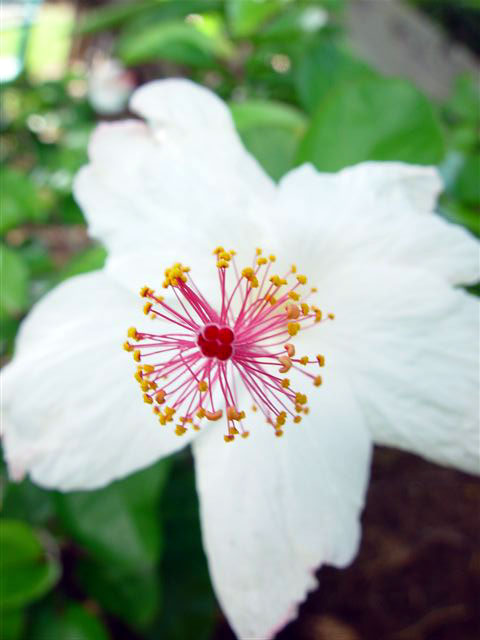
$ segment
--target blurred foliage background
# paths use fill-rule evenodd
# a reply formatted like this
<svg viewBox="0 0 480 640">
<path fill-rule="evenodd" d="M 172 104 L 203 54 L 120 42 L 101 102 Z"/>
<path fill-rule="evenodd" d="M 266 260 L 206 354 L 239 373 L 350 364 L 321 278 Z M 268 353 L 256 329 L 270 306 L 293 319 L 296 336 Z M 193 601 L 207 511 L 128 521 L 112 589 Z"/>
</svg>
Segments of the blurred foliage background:
<svg viewBox="0 0 480 640">
<path fill-rule="evenodd" d="M 88 138 L 98 120 L 125 117 L 128 96 L 135 86 L 153 78 L 184 75 L 213 89 L 229 103 L 237 128 L 246 146 L 276 181 L 298 163 L 309 161 L 322 171 L 333 171 L 364 160 L 394 160 L 439 166 L 445 183 L 439 214 L 480 234 L 480 86 L 471 64 L 455 77 L 447 95 L 430 97 L 409 78 L 389 75 L 359 55 L 346 28 L 353 3 L 342 0 L 140 0 L 72 2 L 33 2 L 3 2 L 0 51 L 1 101 L 1 271 L 0 307 L 2 359 L 10 358 L 19 323 L 35 301 L 62 279 L 102 266 L 106 252 L 87 238 L 83 216 L 71 195 L 72 176 L 85 161 Z M 28 481 L 10 483 L 2 466 L 0 540 L 1 639 L 6 640 L 206 640 L 232 637 L 213 596 L 201 544 L 192 463 L 186 452 L 98 491 L 64 494 L 40 489 Z M 388 605 L 380 599 L 381 617 L 367 620 L 345 603 L 332 605 L 327 623 L 312 624 L 317 600 L 280 637 L 343 640 L 378 637 L 443 640 L 474 637 L 478 617 L 469 611 L 469 590 L 453 617 L 461 626 L 443 634 L 430 635 L 428 624 L 409 632 L 416 619 L 438 602 L 426 598 L 424 610 L 413 607 L 386 622 Z M 419 12 L 452 48 L 463 46 L 470 61 L 480 45 L 480 3 L 476 0 L 410 0 L 401 5 Z M 425 476 L 433 486 L 441 480 L 446 495 L 459 489 L 478 506 L 479 489 L 442 470 Z M 374 480 L 382 469 L 412 469 L 412 461 L 383 454 L 374 470 Z M 462 535 L 474 537 L 473 520 L 463 513 L 450 516 L 466 525 Z M 420 499 L 432 506 L 427 491 Z M 438 74 L 446 62 L 438 57 Z M 343 593 L 340 581 L 332 587 Z"/>
</svg>

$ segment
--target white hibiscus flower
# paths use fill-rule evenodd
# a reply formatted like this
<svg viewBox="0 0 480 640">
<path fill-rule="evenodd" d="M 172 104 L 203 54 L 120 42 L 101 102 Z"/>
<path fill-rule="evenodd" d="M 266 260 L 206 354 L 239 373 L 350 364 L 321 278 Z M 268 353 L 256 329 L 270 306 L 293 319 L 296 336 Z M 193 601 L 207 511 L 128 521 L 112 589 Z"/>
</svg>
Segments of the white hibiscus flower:
<svg viewBox="0 0 480 640">
<path fill-rule="evenodd" d="M 75 191 L 86 214 L 91 234 L 106 244 L 110 255 L 104 270 L 65 281 L 38 303 L 22 325 L 13 362 L 6 367 L 3 383 L 4 451 L 13 478 L 28 474 L 40 485 L 66 490 L 99 487 L 192 443 L 195 458 L 203 537 L 216 594 L 238 638 L 270 638 L 295 615 L 299 604 L 316 584 L 315 570 L 324 563 L 340 567 L 350 563 L 358 548 L 359 522 L 368 476 L 372 441 L 405 449 L 439 463 L 478 473 L 477 301 L 456 285 L 475 283 L 479 274 L 478 246 L 470 234 L 432 214 L 441 185 L 434 169 L 394 163 L 365 163 L 334 174 L 321 174 L 308 164 L 292 171 L 276 186 L 243 149 L 225 105 L 214 94 L 183 79 L 149 83 L 134 93 L 130 108 L 145 119 L 99 126 L 90 144 L 90 164 L 78 174 Z M 157 318 L 153 323 L 138 311 L 140 286 L 146 313 Z M 168 272 L 163 290 L 164 269 L 176 263 L 189 265 L 188 272 L 178 265 Z M 290 262 L 309 275 L 308 286 Z M 129 326 L 127 351 L 120 349 Z M 142 386 L 143 404 L 132 374 Z"/>
</svg>

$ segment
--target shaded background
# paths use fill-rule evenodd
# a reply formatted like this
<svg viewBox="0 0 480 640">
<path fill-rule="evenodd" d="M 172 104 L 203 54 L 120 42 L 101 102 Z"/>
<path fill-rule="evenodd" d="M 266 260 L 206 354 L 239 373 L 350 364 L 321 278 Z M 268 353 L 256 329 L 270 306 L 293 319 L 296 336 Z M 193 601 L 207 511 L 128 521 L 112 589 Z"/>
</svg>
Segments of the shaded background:
<svg viewBox="0 0 480 640">
<path fill-rule="evenodd" d="M 32 304 L 55 284 L 73 275 L 103 266 L 104 250 L 87 239 L 83 216 L 70 194 L 73 175 L 85 161 L 88 137 L 96 121 L 125 117 L 128 95 L 135 86 L 150 79 L 183 75 L 209 86 L 228 102 L 243 142 L 275 180 L 300 162 L 309 161 L 328 172 L 364 160 L 396 160 L 440 166 L 446 188 L 440 202 L 440 214 L 479 235 L 480 189 L 480 90 L 476 57 L 480 51 L 480 3 L 476 0 L 356 0 L 141 0 L 90 2 L 4 2 L 1 9 L 0 76 L 2 80 L 1 143 L 1 349 L 4 362 L 11 356 L 17 326 Z M 186 451 L 99 491 L 64 494 L 39 489 L 27 481 L 10 484 L 2 466 L 0 539 L 1 639 L 6 640 L 223 640 L 234 638 L 214 599 L 201 544 L 191 457 Z M 377 447 L 363 521 L 363 540 L 358 559 L 345 571 L 323 568 L 319 573 L 320 587 L 301 608 L 300 617 L 277 636 L 282 640 L 473 640 L 480 637 L 478 598 L 480 591 L 480 482 L 469 476 L 430 464 L 408 454 Z"/>
</svg>

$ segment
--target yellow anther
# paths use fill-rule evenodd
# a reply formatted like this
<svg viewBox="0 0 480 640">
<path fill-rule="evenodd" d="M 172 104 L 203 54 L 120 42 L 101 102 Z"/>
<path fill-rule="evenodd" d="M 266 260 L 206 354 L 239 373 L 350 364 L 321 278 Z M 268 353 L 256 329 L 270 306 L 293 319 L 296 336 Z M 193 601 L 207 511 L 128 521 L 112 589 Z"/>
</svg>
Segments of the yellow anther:
<svg viewBox="0 0 480 640">
<path fill-rule="evenodd" d="M 287 318 L 290 319 L 296 319 L 298 318 L 300 314 L 300 310 L 298 306 L 290 303 L 286 305 Z"/>
<path fill-rule="evenodd" d="M 269 281 L 275 285 L 277 287 L 287 284 L 287 281 L 283 278 L 277 275 L 274 275 L 269 278 Z"/>
<path fill-rule="evenodd" d="M 230 250 L 229 252 L 231 257 L 234 257 L 236 255 L 236 251 L 234 250 Z"/>
<path fill-rule="evenodd" d="M 316 293 L 318 291 L 317 287 L 312 287 L 311 290 L 312 293 Z"/>
<path fill-rule="evenodd" d="M 319 354 L 316 356 L 319 366 L 322 367 L 325 365 L 325 356 L 320 354 Z"/>
<path fill-rule="evenodd" d="M 257 288 L 259 285 L 258 280 L 256 276 L 253 276 L 249 281 L 250 287 L 253 288 Z"/>
<path fill-rule="evenodd" d="M 230 442 L 234 441 L 234 436 L 232 435 L 224 435 L 224 441 L 226 442 Z"/>
<path fill-rule="evenodd" d="M 223 414 L 223 410 L 218 410 L 214 412 L 206 411 L 205 412 L 205 416 L 208 420 L 213 421 L 217 421 L 221 418 Z"/>
<path fill-rule="evenodd" d="M 205 417 L 205 410 L 201 407 L 197 410 L 196 416 L 200 419 L 204 417 Z"/>
<path fill-rule="evenodd" d="M 289 335 L 294 336 L 297 334 L 300 329 L 301 328 L 299 323 L 297 322 L 289 322 L 287 326 L 287 330 L 289 334 Z"/>
<path fill-rule="evenodd" d="M 303 410 L 303 409 L 302 405 L 297 402 L 295 405 L 295 409 L 297 413 L 301 413 Z"/>
<path fill-rule="evenodd" d="M 198 382 L 198 390 L 201 392 L 206 392 L 208 389 L 208 384 L 205 380 L 201 380 L 203 381 Z"/>
<path fill-rule="evenodd" d="M 158 404 L 162 404 L 165 402 L 165 398 L 166 394 L 165 390 L 161 389 L 160 389 L 155 396 L 155 399 Z"/>
<path fill-rule="evenodd" d="M 198 432 L 199 430 L 200 432 L 200 426 L 196 424 L 192 424 L 192 428 L 193 430 Z"/>
<path fill-rule="evenodd" d="M 128 330 L 127 334 L 129 338 L 131 338 L 137 340 L 138 336 L 137 331 L 135 327 L 130 327 Z"/>
<path fill-rule="evenodd" d="M 173 415 L 174 415 L 176 411 L 172 408 L 168 406 L 166 406 L 164 410 L 164 413 L 166 421 L 169 422 L 173 421 Z"/>
<path fill-rule="evenodd" d="M 301 306 L 302 312 L 304 316 L 308 315 L 310 308 L 308 304 L 304 303 L 303 303 L 299 306 Z"/>
<path fill-rule="evenodd" d="M 159 416 L 159 423 L 163 426 L 167 425 L 166 424 L 166 416 L 165 418 L 164 414 L 160 413 Z"/>
<path fill-rule="evenodd" d="M 270 294 L 265 296 L 265 301 L 270 303 L 273 307 L 278 301 L 277 298 L 275 298 L 272 294 L 271 296 Z"/>
<path fill-rule="evenodd" d="M 322 382 L 322 377 L 320 376 L 316 376 L 313 382 L 314 386 L 318 387 L 321 386 Z"/>
<path fill-rule="evenodd" d="M 272 262 L 272 263 L 276 261 L 276 256 L 274 254 L 270 254 L 269 257 L 270 262 Z"/>
<path fill-rule="evenodd" d="M 238 413 L 238 415 L 237 420 L 241 420 L 245 418 L 245 411 L 242 411 Z"/>
<path fill-rule="evenodd" d="M 218 256 L 219 259 L 229 262 L 231 258 L 231 254 L 228 252 L 225 251 L 221 253 Z"/>
<path fill-rule="evenodd" d="M 297 266 L 294 264 L 292 264 L 291 267 L 291 271 L 293 274 L 296 273 L 297 270 Z"/>
<path fill-rule="evenodd" d="M 133 345 L 132 345 L 127 341 L 123 343 L 123 349 L 128 352 L 134 351 L 133 350 Z"/>
<path fill-rule="evenodd" d="M 218 256 L 219 254 L 224 252 L 224 248 L 222 246 L 218 246 L 213 250 L 212 255 L 216 255 Z"/>
<path fill-rule="evenodd" d="M 293 422 L 298 424 L 299 423 L 301 422 L 302 418 L 302 417 L 298 415 L 293 418 Z"/>
<path fill-rule="evenodd" d="M 303 412 L 305 415 L 309 414 L 310 409 L 308 407 L 304 407 Z"/>
<path fill-rule="evenodd" d="M 275 435 L 276 437 L 280 437 L 283 436 L 284 431 L 280 429 L 276 429 L 278 430 L 275 430 Z"/>
<path fill-rule="evenodd" d="M 142 382 L 142 375 L 140 371 L 137 371 L 134 375 L 135 379 L 140 383 Z"/>
<path fill-rule="evenodd" d="M 149 287 L 145 286 L 143 286 L 140 290 L 139 294 L 140 294 L 141 297 L 146 297 L 150 291 Z"/>
<path fill-rule="evenodd" d="M 300 297 L 298 293 L 294 291 L 290 291 L 288 294 L 289 298 L 295 301 L 297 301 L 301 298 Z"/>
<path fill-rule="evenodd" d="M 153 406 L 152 410 L 154 414 L 158 416 L 160 414 L 160 410 L 158 406 L 154 405 L 156 406 Z"/>
<path fill-rule="evenodd" d="M 259 265 L 259 266 L 267 264 L 268 261 L 267 258 L 263 257 L 259 257 L 257 260 L 257 265 Z"/>
<path fill-rule="evenodd" d="M 228 261 L 224 259 L 219 259 L 216 264 L 217 268 L 222 269 L 228 268 L 229 267 L 229 263 Z"/>
<path fill-rule="evenodd" d="M 143 396 L 144 402 L 148 404 L 153 404 L 153 400 L 146 392 Z"/>
<path fill-rule="evenodd" d="M 328 313 L 328 318 L 332 320 L 335 319 L 335 314 L 333 313 Z"/>
<path fill-rule="evenodd" d="M 242 270 L 242 276 L 248 280 L 254 276 L 254 272 L 253 268 L 249 267 L 247 267 Z"/>
<path fill-rule="evenodd" d="M 288 388 L 290 385 L 290 380 L 287 378 L 283 378 L 281 382 L 281 386 L 284 388 Z"/>
<path fill-rule="evenodd" d="M 295 398 L 297 404 L 302 405 L 303 405 L 307 403 L 307 397 L 306 395 L 299 392 L 297 392 Z"/>
<path fill-rule="evenodd" d="M 133 353 L 133 357 L 136 362 L 140 362 L 141 356 L 141 354 L 139 350 L 135 350 Z"/>
<path fill-rule="evenodd" d="M 291 368 L 292 364 L 291 359 L 287 356 L 279 356 L 278 359 L 279 361 L 282 365 L 279 370 L 280 373 L 286 373 Z"/>
<path fill-rule="evenodd" d="M 245 431 L 241 433 L 241 437 L 245 439 L 250 435 L 250 432 L 249 431 Z"/>
<path fill-rule="evenodd" d="M 252 409 L 253 412 L 256 412 L 257 411 L 257 407 L 256 405 L 252 405 L 251 409 Z"/>
<path fill-rule="evenodd" d="M 256 255 L 259 256 L 262 254 L 262 250 L 261 248 L 257 248 L 256 251 Z"/>
<path fill-rule="evenodd" d="M 239 432 L 236 427 L 232 427 L 231 425 L 228 429 L 229 435 L 238 435 L 239 433 Z"/>
<path fill-rule="evenodd" d="M 177 425 L 175 429 L 175 434 L 179 436 L 181 436 L 185 434 L 187 430 L 186 428 L 181 425 Z"/>
<path fill-rule="evenodd" d="M 143 371 L 148 374 L 149 374 L 153 373 L 155 369 L 154 366 L 150 365 L 146 364 L 148 365 L 143 365 Z"/>
<path fill-rule="evenodd" d="M 289 343 L 288 343 L 284 345 L 284 349 L 286 350 L 288 356 L 291 358 L 295 356 L 295 347 L 293 344 Z"/>
<path fill-rule="evenodd" d="M 297 280 L 300 284 L 305 285 L 307 282 L 307 277 L 304 275 L 299 274 L 299 275 L 296 276 Z"/>
<path fill-rule="evenodd" d="M 304 356 L 299 359 L 300 364 L 304 365 L 308 364 L 309 360 L 308 356 Z"/>
<path fill-rule="evenodd" d="M 322 319 L 322 312 L 321 310 L 317 310 L 316 312 L 315 310 L 315 323 L 319 323 Z"/>
<path fill-rule="evenodd" d="M 158 387 L 157 383 L 153 381 L 151 381 L 149 382 L 149 386 L 152 390 L 156 390 Z"/>
<path fill-rule="evenodd" d="M 148 391 L 150 387 L 148 381 L 144 380 L 142 380 L 141 384 L 140 382 L 140 386 L 142 390 L 142 391 L 146 392 Z"/>
</svg>

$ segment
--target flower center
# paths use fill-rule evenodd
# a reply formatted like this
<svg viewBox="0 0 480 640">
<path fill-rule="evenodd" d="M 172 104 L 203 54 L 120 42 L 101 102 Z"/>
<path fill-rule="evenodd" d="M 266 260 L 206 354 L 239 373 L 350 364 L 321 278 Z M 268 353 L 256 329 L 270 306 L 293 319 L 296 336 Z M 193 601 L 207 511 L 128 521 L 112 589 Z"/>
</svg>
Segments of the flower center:
<svg viewBox="0 0 480 640">
<path fill-rule="evenodd" d="M 174 295 L 168 302 L 145 285 L 139 293 L 145 300 L 144 313 L 152 319 L 162 321 L 168 331 L 138 331 L 132 326 L 128 331 L 129 340 L 124 343 L 124 349 L 132 353 L 137 366 L 135 377 L 141 388 L 144 401 L 151 406 L 161 425 L 176 422 L 175 433 L 182 436 L 188 429 L 201 430 L 205 420 L 216 421 L 225 416 L 226 431 L 224 438 L 226 442 L 233 441 L 237 435 L 248 437 L 245 408 L 239 407 L 239 392 L 242 385 L 252 400 L 251 411 L 261 411 L 276 436 L 281 436 L 288 419 L 297 424 L 308 411 L 306 395 L 292 387 L 290 379 L 283 376 L 290 370 L 299 372 L 317 388 L 323 383 L 321 376 L 307 369 L 312 366 L 324 367 L 325 359 L 319 354 L 312 358 L 308 355 L 298 356 L 292 340 L 300 331 L 307 330 L 324 321 L 333 319 L 333 314 L 323 315 L 321 310 L 308 300 L 317 289 L 305 289 L 307 277 L 298 273 L 295 264 L 282 276 L 269 274 L 276 256 L 264 257 L 258 248 L 252 265 L 239 270 L 235 261 L 235 252 L 218 247 L 214 252 L 221 296 L 221 310 L 211 306 L 194 282 L 189 268 L 177 263 L 165 271 L 164 289 L 172 289 Z M 233 282 L 228 282 L 227 272 L 233 272 Z"/>
<path fill-rule="evenodd" d="M 235 337 L 233 330 L 227 326 L 220 326 L 217 324 L 206 324 L 198 335 L 197 342 L 201 352 L 206 358 L 216 358 L 221 361 L 225 361 L 231 358 L 233 351 L 233 344 Z"/>
</svg>

